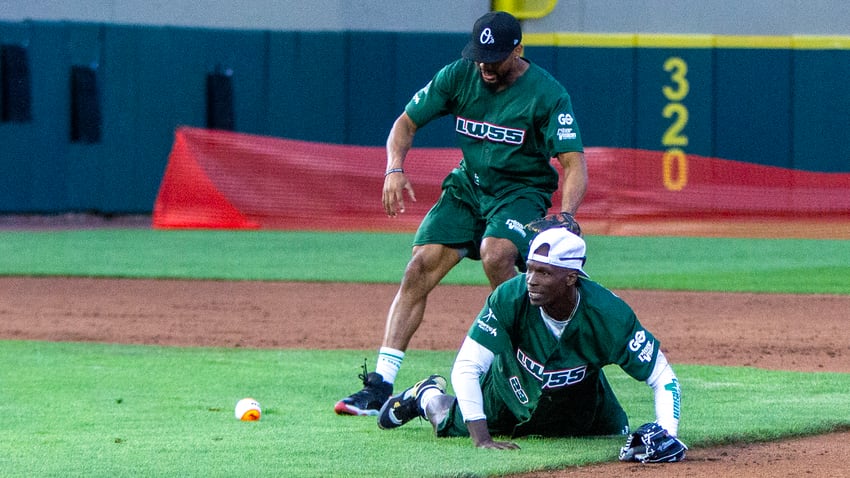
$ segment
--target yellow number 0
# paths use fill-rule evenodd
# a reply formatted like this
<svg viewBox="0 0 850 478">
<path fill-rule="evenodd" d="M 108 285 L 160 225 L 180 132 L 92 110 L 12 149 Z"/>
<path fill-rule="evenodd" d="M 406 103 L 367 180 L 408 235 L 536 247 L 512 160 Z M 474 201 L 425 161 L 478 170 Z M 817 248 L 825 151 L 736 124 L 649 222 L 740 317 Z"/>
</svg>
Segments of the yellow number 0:
<svg viewBox="0 0 850 478">
<path fill-rule="evenodd" d="M 663 67 L 666 72 L 672 72 L 670 78 L 676 84 L 677 88 L 675 89 L 667 85 L 663 86 L 662 90 L 665 97 L 671 101 L 680 101 L 684 99 L 689 92 L 689 83 L 686 77 L 688 69 L 687 64 L 681 57 L 671 57 L 665 61 Z"/>
<path fill-rule="evenodd" d="M 688 172 L 687 171 L 687 158 L 683 150 L 676 148 L 671 148 L 664 152 L 663 161 L 663 181 L 666 189 L 673 191 L 681 191 L 687 183 Z M 676 173 L 674 176 L 674 169 Z"/>
</svg>

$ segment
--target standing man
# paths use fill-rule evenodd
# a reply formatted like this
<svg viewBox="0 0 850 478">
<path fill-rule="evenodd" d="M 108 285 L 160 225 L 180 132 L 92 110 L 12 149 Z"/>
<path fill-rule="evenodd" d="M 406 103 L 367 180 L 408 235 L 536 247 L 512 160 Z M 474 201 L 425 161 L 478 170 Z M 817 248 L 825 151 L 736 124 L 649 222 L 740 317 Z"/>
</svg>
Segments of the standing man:
<svg viewBox="0 0 850 478">
<path fill-rule="evenodd" d="M 561 211 L 574 215 L 587 188 L 587 171 L 581 138 L 569 95 L 563 86 L 542 68 L 522 58 L 521 29 L 518 20 L 506 12 L 490 12 L 475 21 L 470 41 L 463 50 L 462 58 L 442 68 L 424 88 L 417 92 L 394 123 L 387 140 L 387 161 L 382 200 L 385 211 L 391 217 L 404 212 L 404 193 L 415 201 L 414 189 L 404 170 L 404 161 L 417 130 L 436 118 L 450 114 L 455 117 L 455 129 L 463 156 L 459 165 L 443 180 L 441 197 L 424 218 L 414 238 L 412 255 L 388 313 L 383 341 L 374 372 L 368 374 L 364 363 L 363 389 L 337 402 L 334 408 L 337 414 L 376 415 L 390 394 L 410 340 L 422 321 L 428 296 L 445 275 L 465 257 L 480 261 L 492 289 L 516 275 L 524 267 L 530 236 L 523 225 L 546 214 L 559 183 L 558 173 L 549 162 L 555 156 L 563 167 Z"/>
<path fill-rule="evenodd" d="M 384 429 L 396 428 L 418 416 L 428 418 L 438 436 L 469 436 L 477 448 L 518 449 L 513 441 L 494 441 L 493 435 L 517 437 L 531 435 L 555 437 L 628 434 L 629 422 L 601 368 L 616 363 L 634 379 L 646 382 L 653 391 L 656 422 L 643 425 L 631 436 L 620 454 L 620 460 L 652 462 L 683 460 L 687 447 L 677 439 L 680 411 L 680 388 L 676 377 L 660 348 L 658 340 L 640 324 L 632 309 L 620 298 L 588 277 L 583 270 L 586 252 L 584 241 L 561 226 L 538 233 L 531 244 L 526 273 L 504 283 L 492 292 L 471 328 L 457 355 L 451 376 L 456 398 L 445 394 L 446 382 L 442 376 L 433 375 L 388 400 L 380 414 L 377 424 Z"/>
</svg>

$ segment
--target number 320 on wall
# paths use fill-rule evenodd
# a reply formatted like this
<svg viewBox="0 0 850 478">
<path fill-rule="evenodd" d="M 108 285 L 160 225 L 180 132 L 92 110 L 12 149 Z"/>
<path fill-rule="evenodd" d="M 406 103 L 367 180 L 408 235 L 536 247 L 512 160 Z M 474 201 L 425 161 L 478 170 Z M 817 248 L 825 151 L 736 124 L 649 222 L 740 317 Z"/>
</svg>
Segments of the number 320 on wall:
<svg viewBox="0 0 850 478">
<path fill-rule="evenodd" d="M 687 157 L 683 148 L 688 145 L 688 137 L 683 132 L 687 124 L 689 116 L 687 108 L 682 102 L 689 93 L 689 83 L 687 79 L 687 64 L 681 57 L 670 57 L 663 64 L 664 71 L 669 72 L 672 85 L 664 85 L 662 91 L 668 102 L 662 110 L 663 117 L 672 121 L 662 136 L 662 145 L 667 147 L 662 159 L 663 182 L 666 189 L 673 191 L 681 191 L 687 183 Z"/>
</svg>

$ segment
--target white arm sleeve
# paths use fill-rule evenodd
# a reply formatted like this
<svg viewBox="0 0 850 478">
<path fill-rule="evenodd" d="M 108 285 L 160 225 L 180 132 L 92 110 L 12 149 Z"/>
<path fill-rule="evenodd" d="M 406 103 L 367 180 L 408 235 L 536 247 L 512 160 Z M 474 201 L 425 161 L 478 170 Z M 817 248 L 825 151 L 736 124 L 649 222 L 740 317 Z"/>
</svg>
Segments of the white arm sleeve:
<svg viewBox="0 0 850 478">
<path fill-rule="evenodd" d="M 483 394 L 480 385 L 479 379 L 490 367 L 494 358 L 494 354 L 471 338 L 466 337 L 455 360 L 451 375 L 452 384 L 462 416 L 467 421 L 486 419 L 484 411 Z"/>
<path fill-rule="evenodd" d="M 664 354 L 659 350 L 653 371 L 646 382 L 654 390 L 654 398 L 656 418 L 656 422 L 674 436 L 678 436 L 678 427 L 680 412 L 680 389 L 677 379 Z"/>
</svg>

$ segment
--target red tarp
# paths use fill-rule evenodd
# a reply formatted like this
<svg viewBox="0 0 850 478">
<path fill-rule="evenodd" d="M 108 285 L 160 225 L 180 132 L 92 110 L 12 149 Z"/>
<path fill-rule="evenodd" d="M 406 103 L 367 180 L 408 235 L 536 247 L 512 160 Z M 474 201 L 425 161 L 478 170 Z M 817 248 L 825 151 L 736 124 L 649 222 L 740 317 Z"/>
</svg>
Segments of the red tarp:
<svg viewBox="0 0 850 478">
<path fill-rule="evenodd" d="M 462 157 L 458 148 L 413 148 L 404 165 L 416 193 L 417 203 L 406 198 L 406 212 L 395 218 L 387 218 L 380 202 L 387 155 L 383 147 L 344 146 L 185 127 L 178 129 L 153 213 L 154 228 L 297 229 L 322 230 L 413 231 L 439 195 L 441 181 Z M 803 217 L 813 220 L 850 221 L 850 173 L 816 173 L 689 155 L 685 163 L 674 161 L 665 165 L 664 152 L 592 147 L 585 149 L 590 179 L 588 191 L 577 217 L 580 221 L 627 221 L 731 219 L 772 220 Z M 553 204 L 560 205 L 560 193 L 556 193 Z"/>
</svg>

